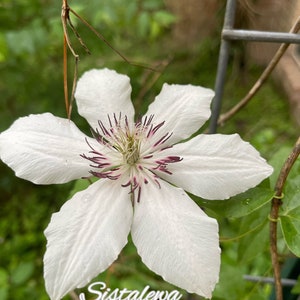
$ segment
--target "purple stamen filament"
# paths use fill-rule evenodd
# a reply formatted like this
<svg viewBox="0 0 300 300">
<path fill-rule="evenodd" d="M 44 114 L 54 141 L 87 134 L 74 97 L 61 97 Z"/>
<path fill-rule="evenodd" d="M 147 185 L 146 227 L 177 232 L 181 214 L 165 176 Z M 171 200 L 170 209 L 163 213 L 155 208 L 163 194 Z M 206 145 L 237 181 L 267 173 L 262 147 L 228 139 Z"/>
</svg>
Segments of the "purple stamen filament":
<svg viewBox="0 0 300 300">
<path fill-rule="evenodd" d="M 120 179 L 124 183 L 120 183 L 122 187 L 130 187 L 130 192 L 133 196 L 133 201 L 135 191 L 137 191 L 137 202 L 140 202 L 141 194 L 141 189 L 143 185 L 152 182 L 160 188 L 160 184 L 156 172 L 159 171 L 172 176 L 172 172 L 168 169 L 168 164 L 179 162 L 183 159 L 178 156 L 162 156 L 163 150 L 173 147 L 166 143 L 173 134 L 168 132 L 155 138 L 161 130 L 165 122 L 161 122 L 157 124 L 153 124 L 154 115 L 146 116 L 141 120 L 137 121 L 131 129 L 127 116 L 123 118 L 120 113 L 118 117 L 114 113 L 112 118 L 108 116 L 108 128 L 102 121 L 98 121 L 99 129 L 92 130 L 93 136 L 101 146 L 99 150 L 86 139 L 86 141 L 90 149 L 89 155 L 84 154 L 80 155 L 91 162 L 90 166 L 92 167 L 91 174 L 99 178 L 106 178 L 112 180 Z"/>
</svg>

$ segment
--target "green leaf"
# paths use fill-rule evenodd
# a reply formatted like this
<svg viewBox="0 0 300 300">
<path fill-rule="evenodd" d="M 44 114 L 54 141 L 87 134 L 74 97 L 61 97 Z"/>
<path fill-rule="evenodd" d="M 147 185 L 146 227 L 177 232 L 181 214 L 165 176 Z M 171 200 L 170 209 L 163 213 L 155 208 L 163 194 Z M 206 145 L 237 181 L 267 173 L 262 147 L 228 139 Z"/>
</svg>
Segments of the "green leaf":
<svg viewBox="0 0 300 300">
<path fill-rule="evenodd" d="M 292 147 L 286 147 L 286 146 L 279 149 L 273 156 L 269 161 L 269 163 L 273 166 L 274 170 L 273 174 L 270 177 L 271 188 L 274 189 L 277 180 L 282 167 L 292 150 Z M 300 162 L 298 159 L 295 163 L 288 176 L 288 180 L 292 178 L 298 174 L 300 174 Z"/>
<path fill-rule="evenodd" d="M 294 286 L 291 292 L 293 294 L 300 294 L 300 275 L 297 280 L 297 282 Z"/>
<path fill-rule="evenodd" d="M 139 35 L 142 37 L 146 37 L 149 32 L 150 24 L 151 23 L 150 16 L 148 12 L 141 12 L 139 15 L 137 20 L 138 28 Z"/>
<path fill-rule="evenodd" d="M 280 224 L 285 241 L 290 251 L 294 253 L 296 256 L 300 257 L 300 204 L 299 200 L 300 188 L 300 160 L 298 159 L 293 166 L 287 178 L 283 192 L 284 196 L 282 200 L 282 205 L 280 209 Z"/>
<path fill-rule="evenodd" d="M 8 285 L 8 275 L 7 271 L 3 268 L 0 268 L 0 287 L 2 287 Z"/>
<path fill-rule="evenodd" d="M 157 22 L 159 24 L 164 27 L 166 27 L 170 25 L 176 21 L 176 17 L 172 14 L 170 12 L 164 11 L 158 11 L 154 14 L 154 18 Z"/>
<path fill-rule="evenodd" d="M 0 298 L 1 300 L 5 300 L 8 299 L 9 281 L 8 274 L 6 270 L 2 268 L 0 268 Z"/>
<path fill-rule="evenodd" d="M 23 262 L 18 265 L 18 266 L 12 273 L 11 278 L 12 282 L 16 285 L 19 285 L 25 283 L 32 275 L 34 271 L 34 263 L 32 262 Z"/>
<path fill-rule="evenodd" d="M 1 62 L 5 61 L 8 55 L 8 51 L 7 44 L 5 37 L 6 36 L 2 33 L 0 33 L 0 62 Z"/>
<path fill-rule="evenodd" d="M 269 254 L 268 249 L 269 251 L 269 242 L 266 238 L 268 235 L 269 229 L 269 225 L 267 221 L 266 221 L 262 223 L 253 228 L 249 228 L 249 232 L 248 234 L 247 234 L 239 241 L 238 252 L 239 259 L 244 262 L 248 261 L 252 261 L 256 258 L 258 253 L 261 255 L 267 251 L 267 254 Z M 244 221 L 249 222 L 248 225 L 252 225 L 251 224 L 249 220 Z"/>
<path fill-rule="evenodd" d="M 245 272 L 245 267 L 242 265 L 237 266 L 237 261 L 227 257 L 225 252 L 222 257 L 222 262 L 221 266 L 219 283 L 217 285 L 213 293 L 213 299 L 241 299 L 245 292 L 246 283 L 243 279 L 243 275 Z"/>
<path fill-rule="evenodd" d="M 92 178 L 88 180 L 86 179 L 80 179 L 76 181 L 74 185 L 72 190 L 71 190 L 69 194 L 69 198 L 68 199 L 72 198 L 76 193 L 85 189 L 91 184 L 97 180 L 95 177 L 92 177 Z"/>
<path fill-rule="evenodd" d="M 288 177 L 288 179 L 286 182 L 283 194 L 281 210 L 280 214 L 283 215 L 288 215 L 290 211 L 300 206 L 299 198 L 300 192 L 300 172 L 299 175 L 292 178 Z"/>
<path fill-rule="evenodd" d="M 296 256 L 300 257 L 300 206 L 298 206 L 298 207 L 290 211 L 288 215 L 284 215 L 280 217 L 280 223 L 284 238 L 288 247 Z"/>
<path fill-rule="evenodd" d="M 267 250 L 269 256 L 269 240 L 265 238 L 268 234 L 268 215 L 270 211 L 270 205 L 268 204 L 248 215 L 243 217 L 238 223 L 239 229 L 239 234 L 240 240 L 238 246 L 238 254 L 239 260 L 248 261 L 253 259 L 257 257 L 257 253 L 261 254 Z"/>
<path fill-rule="evenodd" d="M 268 188 L 262 187 L 256 187 L 251 189 L 228 200 L 203 200 L 198 198 L 198 202 L 200 206 L 210 210 L 211 211 L 216 214 L 222 216 L 229 218 L 239 218 L 245 216 L 262 207 L 272 199 L 274 192 Z"/>
</svg>

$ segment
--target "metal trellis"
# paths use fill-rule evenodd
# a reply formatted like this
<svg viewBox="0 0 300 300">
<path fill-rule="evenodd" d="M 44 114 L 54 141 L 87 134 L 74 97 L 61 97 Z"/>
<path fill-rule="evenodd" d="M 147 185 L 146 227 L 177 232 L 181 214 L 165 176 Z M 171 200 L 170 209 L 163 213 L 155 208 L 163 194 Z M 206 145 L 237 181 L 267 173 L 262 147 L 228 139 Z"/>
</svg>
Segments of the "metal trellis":
<svg viewBox="0 0 300 300">
<path fill-rule="evenodd" d="M 226 4 L 226 8 L 223 27 L 221 35 L 221 43 L 218 62 L 217 73 L 215 84 L 215 96 L 213 102 L 212 110 L 212 114 L 210 122 L 209 132 L 214 134 L 217 130 L 217 124 L 221 109 L 222 99 L 228 62 L 229 53 L 232 41 L 239 40 L 247 41 L 252 42 L 264 42 L 300 44 L 300 34 L 276 32 L 245 30 L 234 29 L 234 25 L 236 10 L 237 0 L 228 0 Z"/>
</svg>

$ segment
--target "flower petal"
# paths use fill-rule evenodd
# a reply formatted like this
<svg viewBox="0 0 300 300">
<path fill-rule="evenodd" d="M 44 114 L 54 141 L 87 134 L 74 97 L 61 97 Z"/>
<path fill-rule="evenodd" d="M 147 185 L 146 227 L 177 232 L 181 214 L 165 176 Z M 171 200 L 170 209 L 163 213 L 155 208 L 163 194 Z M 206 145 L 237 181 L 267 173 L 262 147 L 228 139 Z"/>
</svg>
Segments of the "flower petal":
<svg viewBox="0 0 300 300">
<path fill-rule="evenodd" d="M 271 174 L 273 170 L 271 166 L 261 157 L 258 151 L 247 142 L 243 141 L 238 134 L 228 135 L 215 134 L 213 135 L 200 135 L 184 143 L 178 144 L 173 147 L 162 152 L 161 155 L 171 156 L 177 155 L 183 158 L 182 161 L 168 165 L 168 170 L 173 174 L 159 174 L 159 176 L 191 193 L 206 199 L 226 199 L 230 197 L 243 192 L 257 185 Z"/>
<path fill-rule="evenodd" d="M 68 292 L 77 287 L 79 288 L 84 286 L 94 277 L 107 268 L 115 261 L 121 250 L 126 244 L 132 220 L 132 205 L 126 189 L 120 187 L 118 183 L 108 180 L 99 180 L 91 185 L 85 190 L 77 193 L 68 201 L 64 204 L 59 212 L 52 215 L 51 221 L 44 233 L 47 238 L 47 249 L 44 258 L 44 274 L 47 292 L 50 296 L 51 300 L 59 300 Z"/>
<path fill-rule="evenodd" d="M 75 179 L 90 175 L 89 173 L 90 167 L 88 162 L 79 155 L 90 150 L 85 140 L 86 136 L 79 130 L 73 122 L 62 118 L 56 117 L 49 113 L 37 115 L 32 115 L 17 119 L 9 129 L 1 133 L 0 138 L 0 156 L 2 160 L 16 172 L 16 176 L 33 182 L 39 184 L 63 183 Z"/>
<path fill-rule="evenodd" d="M 189 137 L 199 129 L 206 121 L 210 116 L 210 104 L 214 94 L 212 90 L 198 86 L 188 85 L 180 85 L 174 84 L 172 85 L 164 84 L 160 93 L 155 99 L 153 103 L 149 105 L 149 108 L 146 114 L 148 116 L 153 114 L 154 116 L 153 123 L 158 124 L 165 121 L 165 122 L 161 130 L 165 133 L 168 132 L 174 132 L 168 142 L 170 144 L 178 142 Z"/>
<path fill-rule="evenodd" d="M 186 194 L 183 190 L 172 186 L 160 180 L 161 188 L 150 184 L 143 186 L 140 202 L 136 203 L 134 207 L 134 216 L 132 228 L 132 238 L 143 261 L 151 270 L 160 275 L 167 281 L 184 289 L 191 293 L 196 293 L 205 297 L 210 298 L 213 289 L 218 280 L 220 263 L 220 252 L 218 234 L 218 225 L 216 221 L 205 214 Z"/>
<path fill-rule="evenodd" d="M 130 122 L 133 122 L 134 114 L 134 108 L 130 98 L 131 94 L 131 90 L 130 79 L 125 75 L 119 74 L 113 70 L 105 69 L 97 70 L 92 68 L 92 70 L 85 72 L 82 77 L 78 80 L 75 96 L 78 108 L 79 114 L 85 118 L 94 129 L 98 126 L 98 121 L 101 120 L 105 126 L 109 126 L 108 115 L 116 114 L 118 116 L 121 111 L 123 118 L 126 114 Z"/>
</svg>

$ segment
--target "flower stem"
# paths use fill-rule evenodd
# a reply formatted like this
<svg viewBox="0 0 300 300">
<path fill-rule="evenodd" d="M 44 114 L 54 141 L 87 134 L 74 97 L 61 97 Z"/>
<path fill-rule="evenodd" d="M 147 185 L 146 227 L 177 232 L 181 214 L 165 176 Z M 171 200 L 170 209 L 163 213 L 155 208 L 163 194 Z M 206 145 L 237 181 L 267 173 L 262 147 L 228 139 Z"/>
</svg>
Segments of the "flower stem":
<svg viewBox="0 0 300 300">
<path fill-rule="evenodd" d="M 272 200 L 271 206 L 270 217 L 270 247 L 272 264 L 273 268 L 275 285 L 276 297 L 277 300 L 283 300 L 282 288 L 280 274 L 280 266 L 278 257 L 277 240 L 277 226 L 279 214 L 279 209 L 282 203 L 281 199 L 283 198 L 283 188 L 289 173 L 293 165 L 298 157 L 300 153 L 300 136 L 295 145 L 283 166 L 278 177 L 275 187 L 275 194 Z"/>
</svg>

